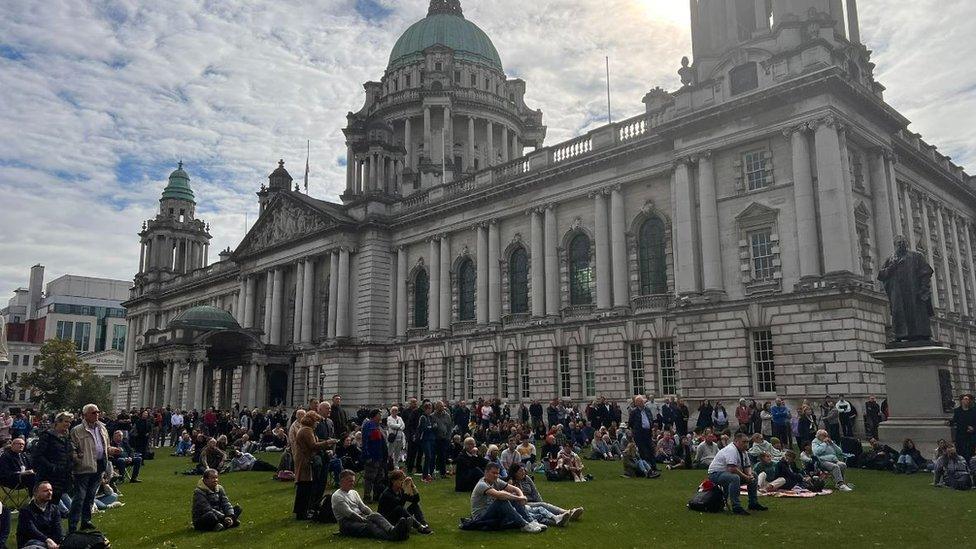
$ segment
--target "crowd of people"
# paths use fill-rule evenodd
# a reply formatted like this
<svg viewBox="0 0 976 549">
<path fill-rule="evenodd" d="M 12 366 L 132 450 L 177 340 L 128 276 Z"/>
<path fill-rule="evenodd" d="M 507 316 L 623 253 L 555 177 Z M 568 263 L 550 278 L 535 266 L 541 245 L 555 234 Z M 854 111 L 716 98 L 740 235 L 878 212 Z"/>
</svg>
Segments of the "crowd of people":
<svg viewBox="0 0 976 549">
<path fill-rule="evenodd" d="M 252 470 L 274 471 L 276 479 L 296 481 L 293 512 L 297 520 L 336 521 L 343 535 L 392 540 L 433 533 L 421 505 L 421 485 L 452 477 L 455 491 L 470 495 L 470 516 L 461 522 L 461 529 L 493 530 L 514 528 L 537 533 L 549 527 L 564 527 L 583 514 L 582 506 L 558 506 L 543 499 L 535 480 L 585 482 L 595 480 L 586 465 L 589 460 L 619 461 L 624 477 L 653 479 L 670 469 L 700 469 L 713 484 L 724 487 L 734 514 L 765 510 L 757 495 L 783 490 L 819 490 L 829 479 L 841 492 L 854 489 L 847 477 L 851 468 L 860 467 L 910 474 L 929 470 L 935 486 L 968 489 L 976 472 L 976 412 L 971 395 L 964 395 L 954 414 L 955 443 L 943 441 L 929 460 L 907 439 L 899 451 L 878 442 L 877 431 L 887 414 L 886 403 L 868 398 L 863 417 L 868 443 L 864 450 L 854 434 L 858 410 L 842 396 L 791 408 L 781 399 L 762 403 L 740 400 L 730 412 L 721 402 L 701 401 L 694 418 L 683 400 L 634 397 L 624 409 L 603 397 L 581 406 L 559 399 L 508 406 L 497 399 L 451 402 L 414 399 L 383 409 L 360 407 L 354 414 L 344 410 L 340 394 L 327 401 L 313 401 L 289 413 L 280 408 L 191 411 L 141 409 L 106 415 L 90 404 L 78 416 L 65 412 L 47 416 L 26 412 L 0 415 L 0 485 L 30 491 L 29 503 L 19 511 L 17 546 L 55 547 L 71 532 L 94 529 L 92 511 L 120 505 L 120 482 L 140 483 L 140 472 L 157 450 L 188 458 L 192 466 L 184 472 L 201 476 L 192 494 L 191 523 L 196 530 L 212 531 L 239 526 L 242 508 L 232 504 L 219 480 L 221 474 Z M 0 544 L 10 535 L 10 508 L 6 505 L 0 515 Z M 258 453 L 281 452 L 276 465 L 254 457 Z M 745 508 L 739 500 L 739 486 L 750 496 Z"/>
</svg>

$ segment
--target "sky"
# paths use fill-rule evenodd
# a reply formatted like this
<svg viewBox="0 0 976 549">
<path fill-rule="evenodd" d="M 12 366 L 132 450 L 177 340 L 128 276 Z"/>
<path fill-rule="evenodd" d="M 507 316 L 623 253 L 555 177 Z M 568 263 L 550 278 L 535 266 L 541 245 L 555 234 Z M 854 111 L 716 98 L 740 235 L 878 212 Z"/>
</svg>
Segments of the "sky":
<svg viewBox="0 0 976 549">
<path fill-rule="evenodd" d="M 296 181 L 303 175 L 307 143 L 310 139 L 310 195 L 335 202 L 344 187 L 344 143 L 341 131 L 347 112 L 362 108 L 364 82 L 381 78 L 394 42 L 407 26 L 425 16 L 428 0 L 44 0 L 3 0 L 0 4 L 0 298 L 0 307 L 16 287 L 26 286 L 30 265 L 45 264 L 48 281 L 65 273 L 131 280 L 138 267 L 138 234 L 143 221 L 154 216 L 167 176 L 182 158 L 197 198 L 199 216 L 211 224 L 213 261 L 219 250 L 237 245 L 258 214 L 255 193 L 282 157 Z M 603 125 L 606 111 L 604 58 L 610 56 L 614 120 L 637 115 L 644 109 L 640 99 L 650 88 L 676 89 L 681 56 L 691 54 L 688 2 L 675 0 L 462 0 L 465 16 L 486 31 L 500 53 L 507 75 L 527 81 L 526 103 L 543 111 L 550 145 Z M 862 39 L 873 52 L 877 80 L 887 86 L 886 100 L 912 121 L 911 129 L 976 174 L 976 2 L 969 0 L 860 0 Z"/>
</svg>

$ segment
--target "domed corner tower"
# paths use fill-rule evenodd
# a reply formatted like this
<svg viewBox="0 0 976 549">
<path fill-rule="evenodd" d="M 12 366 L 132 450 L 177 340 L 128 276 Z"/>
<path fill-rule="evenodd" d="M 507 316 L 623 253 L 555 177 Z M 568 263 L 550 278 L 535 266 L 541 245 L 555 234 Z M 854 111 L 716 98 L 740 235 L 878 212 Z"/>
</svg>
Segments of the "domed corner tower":
<svg viewBox="0 0 976 549">
<path fill-rule="evenodd" d="M 389 63 L 381 81 L 365 83 L 366 100 L 359 112 L 347 114 L 348 126 L 343 130 L 347 144 L 347 186 L 342 198 L 347 204 L 369 196 L 404 196 L 522 156 L 523 147 L 542 147 L 546 133 L 541 110 L 530 109 L 524 102 L 525 82 L 520 79 L 507 79 L 497 51 L 488 35 L 465 17 L 459 0 L 432 0 L 427 16 L 409 27 L 398 39 L 391 53 Z"/>
</svg>

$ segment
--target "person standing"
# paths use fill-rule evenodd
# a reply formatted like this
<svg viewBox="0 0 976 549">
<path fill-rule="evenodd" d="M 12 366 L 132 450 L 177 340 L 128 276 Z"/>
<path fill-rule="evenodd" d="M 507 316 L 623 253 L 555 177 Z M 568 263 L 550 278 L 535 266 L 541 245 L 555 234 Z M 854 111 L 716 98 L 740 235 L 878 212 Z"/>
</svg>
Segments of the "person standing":
<svg viewBox="0 0 976 549">
<path fill-rule="evenodd" d="M 857 414 L 856 410 L 852 404 L 845 399 L 844 395 L 840 395 L 838 400 L 835 406 L 838 412 L 843 436 L 846 437 L 853 437 L 853 431 L 854 419 L 856 418 Z"/>
<path fill-rule="evenodd" d="M 864 419 L 865 427 L 865 431 L 868 438 L 877 438 L 879 425 L 883 420 L 880 406 L 877 401 L 875 396 L 868 396 L 868 399 L 865 405 L 865 414 Z"/>
<path fill-rule="evenodd" d="M 772 435 L 777 438 L 787 447 L 791 446 L 792 436 L 791 422 L 792 414 L 782 398 L 776 397 L 775 404 L 770 410 Z"/>
<path fill-rule="evenodd" d="M 435 411 L 432 417 L 435 430 L 435 455 L 437 468 L 441 478 L 446 478 L 447 474 L 447 465 L 450 448 L 452 421 L 451 417 L 445 408 L 443 402 L 438 401 L 435 406 Z"/>
<path fill-rule="evenodd" d="M 31 460 L 35 468 L 38 480 L 49 482 L 52 488 L 52 497 L 54 502 L 60 502 L 62 496 L 69 490 L 73 463 L 73 452 L 69 435 L 70 426 L 74 418 L 73 414 L 66 412 L 61 412 L 56 416 L 52 427 L 42 432 L 31 452 Z"/>
<path fill-rule="evenodd" d="M 331 416 L 335 429 L 335 438 L 342 440 L 349 431 L 348 422 L 348 416 L 341 406 L 342 397 L 338 394 L 334 394 L 332 397 Z"/>
<path fill-rule="evenodd" d="M 661 476 L 656 467 L 654 444 L 652 437 L 653 420 L 645 405 L 645 398 L 639 395 L 634 398 L 634 408 L 632 409 L 628 418 L 628 426 L 632 433 L 641 458 L 650 465 L 650 471 L 647 475 L 648 479 Z"/>
<path fill-rule="evenodd" d="M 388 450 L 395 468 L 399 466 L 404 457 L 405 441 L 405 424 L 404 420 L 399 414 L 399 409 L 396 405 L 390 408 L 390 414 L 386 419 Z"/>
<path fill-rule="evenodd" d="M 317 440 L 315 433 L 315 428 L 322 418 L 318 413 L 309 411 L 300 420 L 301 426 L 295 436 L 291 449 L 294 462 L 294 470 L 296 482 L 296 490 L 293 511 L 297 520 L 308 520 L 310 517 L 309 513 L 313 505 L 318 502 L 316 496 L 321 497 L 321 493 L 316 493 L 315 482 L 314 459 L 317 453 L 330 445 L 331 440 Z"/>
<path fill-rule="evenodd" d="M 80 522 L 82 529 L 96 529 L 91 520 L 95 496 L 100 484 L 101 476 L 106 472 L 108 460 L 119 455 L 119 449 L 111 446 L 106 426 L 99 420 L 99 410 L 96 404 L 88 404 L 83 407 L 83 421 L 71 430 L 70 438 L 74 451 L 74 484 L 72 492 L 72 501 L 68 518 L 68 530 L 69 534 L 77 530 Z"/>
<path fill-rule="evenodd" d="M 953 413 L 952 424 L 955 430 L 955 437 L 958 453 L 968 461 L 973 457 L 974 451 L 974 446 L 976 446 L 976 409 L 973 405 L 973 395 L 966 393 L 960 399 L 960 405 L 954 409 Z"/>
<path fill-rule="evenodd" d="M 363 423 L 362 432 L 364 470 L 363 475 L 363 484 L 366 503 L 371 503 L 378 500 L 385 487 L 387 479 L 387 460 L 388 456 L 386 444 L 386 438 L 380 425 L 381 413 L 378 409 L 368 411 L 368 419 Z"/>
<path fill-rule="evenodd" d="M 422 412 L 418 406 L 418 402 L 416 398 L 409 398 L 408 405 L 402 412 L 403 419 L 405 427 L 404 431 L 407 450 L 406 463 L 405 465 L 408 475 L 412 475 L 417 468 L 417 462 L 420 446 L 419 440 L 416 435 L 420 417 Z"/>
<path fill-rule="evenodd" d="M 465 400 L 460 400 L 452 410 L 452 417 L 454 425 L 455 433 L 465 437 L 470 433 L 470 421 L 471 413 Z"/>
<path fill-rule="evenodd" d="M 429 482 L 433 481 L 434 463 L 434 456 L 436 444 L 436 431 L 433 418 L 432 407 L 431 402 L 424 402 L 423 411 L 420 415 L 416 435 L 423 452 L 423 472 L 422 481 Z"/>
<path fill-rule="evenodd" d="M 170 445 L 175 447 L 179 440 L 183 429 L 184 421 L 184 416 L 180 410 L 175 410 L 170 418 L 171 429 L 170 438 Z"/>
</svg>

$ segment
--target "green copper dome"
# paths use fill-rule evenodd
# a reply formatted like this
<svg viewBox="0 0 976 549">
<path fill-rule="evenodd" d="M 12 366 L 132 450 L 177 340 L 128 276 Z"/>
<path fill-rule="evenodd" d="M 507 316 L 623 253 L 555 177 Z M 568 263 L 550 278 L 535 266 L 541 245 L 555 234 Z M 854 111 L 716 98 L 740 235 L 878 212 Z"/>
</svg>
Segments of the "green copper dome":
<svg viewBox="0 0 976 549">
<path fill-rule="evenodd" d="M 162 194 L 162 199 L 172 199 L 183 200 L 195 203 L 195 197 L 189 183 L 190 179 L 187 173 L 182 169 L 183 163 L 180 161 L 177 169 L 170 174 L 168 184 Z"/>
<path fill-rule="evenodd" d="M 235 330 L 240 329 L 240 325 L 229 312 L 223 310 L 212 306 L 198 306 L 189 309 L 177 316 L 170 324 L 171 327 L 178 328 L 188 328 L 207 331 L 218 330 Z"/>
<path fill-rule="evenodd" d="M 423 50 L 435 45 L 442 45 L 455 51 L 455 58 L 488 66 L 502 71 L 502 64 L 498 53 L 489 37 L 476 25 L 463 17 L 458 3 L 452 3 L 456 8 L 437 8 L 435 0 L 427 17 L 410 26 L 395 44 L 391 54 L 388 71 L 423 59 Z"/>
</svg>

